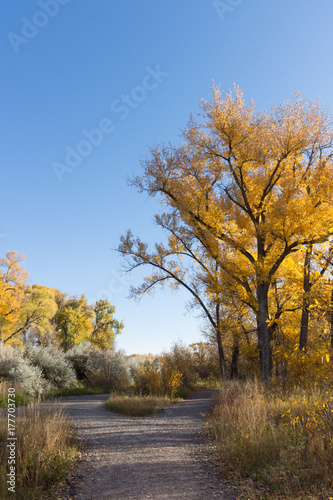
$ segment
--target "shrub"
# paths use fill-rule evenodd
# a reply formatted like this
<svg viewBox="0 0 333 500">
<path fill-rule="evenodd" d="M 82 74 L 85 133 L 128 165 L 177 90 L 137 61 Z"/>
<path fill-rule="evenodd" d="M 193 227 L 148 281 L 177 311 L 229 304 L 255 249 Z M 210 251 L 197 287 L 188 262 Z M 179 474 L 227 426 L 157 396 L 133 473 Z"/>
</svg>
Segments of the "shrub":
<svg viewBox="0 0 333 500">
<path fill-rule="evenodd" d="M 87 379 L 89 374 L 88 373 L 88 363 L 89 359 L 93 354 L 95 349 L 91 343 L 88 341 L 81 344 L 75 345 L 70 349 L 69 349 L 65 355 L 66 359 L 68 359 L 73 367 L 77 376 L 78 380 L 83 381 Z"/>
<path fill-rule="evenodd" d="M 50 345 L 45 347 L 39 346 L 34 347 L 28 346 L 25 351 L 24 356 L 29 360 L 31 364 L 40 369 L 45 379 L 50 383 L 51 387 L 58 388 L 73 387 L 77 379 L 73 368 L 70 363 L 66 358 L 63 352 L 54 346 Z"/>
<path fill-rule="evenodd" d="M 40 394 L 49 388 L 47 381 L 43 378 L 42 370 L 38 367 L 31 364 L 26 360 L 22 358 L 17 358 L 17 361 L 15 365 L 9 372 L 9 377 L 13 382 L 17 382 L 22 388 L 30 394 Z"/>
<path fill-rule="evenodd" d="M 142 356 L 136 355 L 132 355 L 127 358 L 128 376 L 129 374 L 129 382 L 131 386 L 135 387 L 137 386 L 136 381 L 136 377 L 137 373 L 140 369 L 144 362 Z"/>
<path fill-rule="evenodd" d="M 286 385 L 307 385 L 327 386 L 328 387 L 332 386 L 333 374 L 333 364 L 331 358 L 331 353 L 327 350 L 324 349 L 316 351 L 314 350 L 310 348 L 306 351 L 299 352 L 298 350 L 294 350 L 287 358 L 287 369 L 288 377 L 286 381 Z"/>
<path fill-rule="evenodd" d="M 177 390 L 181 387 L 183 375 L 178 369 L 171 365 L 164 359 L 162 366 L 162 379 L 164 388 L 167 395 L 171 398 L 176 394 Z"/>
<path fill-rule="evenodd" d="M 109 349 L 107 350 L 94 349 L 90 354 L 87 363 L 87 376 L 88 380 L 91 384 L 102 385 L 110 385 L 115 387 L 128 386 L 129 384 L 129 374 L 125 356 L 121 353 Z"/>
<path fill-rule="evenodd" d="M 47 388 L 48 384 L 42 374 L 42 370 L 38 367 L 33 365 L 26 359 L 22 358 L 20 350 L 12 347 L 13 346 L 5 346 L 1 341 L 0 346 L 0 375 L 6 380 L 16 383 L 29 394 L 40 394 Z"/>
<path fill-rule="evenodd" d="M 11 369 L 15 367 L 17 363 L 17 359 L 21 357 L 21 351 L 17 348 L 11 346 L 7 346 L 2 342 L 0 342 L 0 377 L 8 378 L 7 377 Z"/>
<path fill-rule="evenodd" d="M 138 363 L 134 369 L 132 365 L 132 373 L 136 390 L 144 394 L 161 394 L 163 391 L 163 384 L 160 365 L 157 359 L 145 359 Z"/>
<path fill-rule="evenodd" d="M 191 364 L 195 373 L 200 380 L 216 380 L 220 379 L 220 374 L 218 353 L 216 345 L 208 344 L 210 343 L 197 342 L 199 343 L 191 344 L 189 346 L 191 358 Z"/>
<path fill-rule="evenodd" d="M 164 387 L 167 392 L 171 390 L 172 380 L 174 380 L 174 385 L 177 380 L 177 387 L 183 386 L 181 387 L 191 388 L 194 384 L 198 377 L 198 376 L 195 370 L 193 358 L 190 349 L 182 344 L 174 344 L 170 352 L 162 354 L 159 359 L 162 369 L 162 376 Z"/>
</svg>

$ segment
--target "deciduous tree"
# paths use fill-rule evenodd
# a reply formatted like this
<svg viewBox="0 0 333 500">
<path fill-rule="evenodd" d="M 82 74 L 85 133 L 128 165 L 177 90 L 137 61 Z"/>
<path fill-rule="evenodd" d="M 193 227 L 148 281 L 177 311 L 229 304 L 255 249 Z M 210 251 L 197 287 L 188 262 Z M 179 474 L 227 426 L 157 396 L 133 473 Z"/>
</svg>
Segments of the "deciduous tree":
<svg viewBox="0 0 333 500">
<path fill-rule="evenodd" d="M 225 95 L 215 86 L 213 102 L 202 101 L 198 121 L 191 117 L 183 134 L 183 143 L 179 146 L 154 146 L 143 164 L 145 174 L 134 179 L 133 184 L 141 191 L 146 191 L 152 196 L 161 195 L 164 203 L 168 205 L 203 243 L 220 268 L 226 272 L 243 291 L 244 299 L 255 308 L 262 380 L 268 383 L 272 373 L 272 332 L 270 326 L 269 292 L 280 268 L 288 256 L 306 246 L 315 248 L 328 240 L 333 232 L 332 133 L 330 118 L 319 102 L 310 102 L 297 94 L 292 103 L 286 102 L 268 111 L 258 112 L 253 101 L 247 106 L 238 87 Z"/>
<path fill-rule="evenodd" d="M 123 323 L 114 318 L 115 306 L 112 306 L 107 299 L 100 299 L 94 304 L 93 309 L 94 314 L 93 321 L 93 330 L 90 339 L 93 345 L 97 346 L 103 349 L 109 349 L 114 347 L 116 335 L 121 333 L 123 327 Z"/>
<path fill-rule="evenodd" d="M 93 331 L 93 320 L 94 314 L 92 308 L 88 303 L 84 295 L 79 298 L 75 297 L 70 297 L 63 302 L 55 317 L 58 341 L 65 352 L 74 345 L 89 339 Z"/>
<path fill-rule="evenodd" d="M 9 342 L 14 341 L 17 343 L 24 341 L 28 341 L 38 345 L 47 345 L 55 340 L 52 334 L 52 320 L 57 311 L 57 305 L 54 298 L 54 290 L 47 287 L 35 284 L 32 286 L 26 286 L 24 290 L 24 297 L 21 301 L 19 308 L 19 315 L 15 322 L 7 326 L 4 342 Z"/>
</svg>

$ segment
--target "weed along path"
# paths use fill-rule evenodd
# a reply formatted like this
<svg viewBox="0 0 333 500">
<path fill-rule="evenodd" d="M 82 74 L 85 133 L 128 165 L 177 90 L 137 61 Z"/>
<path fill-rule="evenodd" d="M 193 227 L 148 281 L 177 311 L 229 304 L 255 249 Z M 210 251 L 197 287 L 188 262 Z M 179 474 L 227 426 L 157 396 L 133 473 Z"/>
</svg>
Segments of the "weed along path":
<svg viewBox="0 0 333 500">
<path fill-rule="evenodd" d="M 214 401 L 215 390 L 201 390 L 193 393 L 191 397 L 168 408 L 152 416 L 131 418 L 109 412 L 103 407 L 108 395 L 81 396 L 64 398 L 65 410 L 75 423 L 78 435 L 83 442 L 86 458 L 75 467 L 70 481 L 57 496 L 62 499 L 83 499 L 141 500 L 149 498 L 154 500 L 187 499 L 237 499 L 236 493 L 228 490 L 214 461 L 206 439 L 207 435 L 202 414 L 208 412 Z"/>
</svg>

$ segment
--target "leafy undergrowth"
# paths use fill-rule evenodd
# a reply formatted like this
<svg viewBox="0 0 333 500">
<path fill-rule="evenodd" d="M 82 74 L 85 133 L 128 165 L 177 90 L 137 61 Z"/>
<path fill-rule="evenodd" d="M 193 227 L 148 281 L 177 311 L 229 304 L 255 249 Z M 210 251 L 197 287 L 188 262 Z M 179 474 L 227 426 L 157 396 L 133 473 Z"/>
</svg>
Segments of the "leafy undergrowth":
<svg viewBox="0 0 333 500">
<path fill-rule="evenodd" d="M 111 394 L 109 398 L 105 403 L 105 406 L 108 410 L 130 416 L 136 417 L 149 415 L 169 406 L 180 399 L 172 399 L 166 396 L 143 396 Z"/>
<path fill-rule="evenodd" d="M 105 394 L 110 392 L 114 388 L 110 385 L 104 386 L 96 386 L 98 385 L 90 386 L 86 386 L 83 385 L 71 388 L 58 389 L 48 393 L 43 398 L 59 397 L 74 396 L 78 396 L 100 394 Z"/>
<path fill-rule="evenodd" d="M 8 428 L 7 419 L 3 419 L 0 424 L 0 495 L 0 499 L 15 498 L 20 500 L 27 499 L 53 499 L 53 489 L 66 479 L 70 466 L 80 453 L 73 424 L 65 419 L 63 412 L 60 408 L 44 411 L 39 410 L 37 406 L 30 405 L 27 411 L 27 415 L 16 419 L 15 424 L 15 446 L 13 446 L 11 461 L 15 454 L 15 493 L 7 489 L 11 485 L 7 483 L 9 468 L 8 460 L 10 452 L 8 446 Z"/>
<path fill-rule="evenodd" d="M 232 480 L 244 499 L 287 499 L 306 498 L 315 500 L 333 498 L 333 400 L 331 393 L 318 389 L 295 389 L 284 391 L 277 389 L 263 390 L 260 385 L 252 382 L 225 382 L 220 391 L 220 402 L 216 407 L 208 424 L 216 440 L 216 448 L 220 458 L 222 471 L 226 477 Z"/>
<path fill-rule="evenodd" d="M 216 389 L 221 387 L 221 380 L 219 379 L 198 379 L 192 386 L 193 390 L 202 389 Z"/>
</svg>

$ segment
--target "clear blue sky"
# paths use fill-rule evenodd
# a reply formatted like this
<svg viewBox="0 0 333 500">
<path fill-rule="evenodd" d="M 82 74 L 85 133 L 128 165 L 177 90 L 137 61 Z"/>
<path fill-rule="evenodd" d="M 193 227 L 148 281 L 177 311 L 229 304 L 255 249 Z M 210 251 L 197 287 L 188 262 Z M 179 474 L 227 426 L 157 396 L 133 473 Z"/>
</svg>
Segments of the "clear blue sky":
<svg viewBox="0 0 333 500">
<path fill-rule="evenodd" d="M 197 113 L 200 98 L 210 98 L 212 79 L 227 91 L 236 82 L 249 100 L 252 96 L 261 109 L 291 97 L 295 88 L 311 99 L 318 94 L 332 109 L 333 101 L 332 66 L 333 30 L 333 2 L 329 0 L 228 0 L 216 2 L 209 0 L 14 0 L 2 0 L 0 6 L 1 116 L 1 140 L 0 255 L 4 256 L 7 250 L 16 250 L 27 256 L 26 267 L 31 276 L 31 282 L 58 288 L 71 294 L 84 294 L 91 300 L 107 296 L 116 307 L 116 316 L 125 322 L 124 332 L 118 339 L 118 347 L 129 353 L 158 353 L 179 338 L 188 343 L 201 340 L 201 321 L 191 315 L 185 315 L 186 294 L 157 291 L 154 297 L 143 298 L 139 304 L 127 299 L 129 284 L 140 283 L 140 272 L 119 279 L 121 259 L 113 250 L 128 228 L 148 242 L 164 238 L 152 223 L 153 214 L 160 209 L 156 200 L 149 200 L 127 185 L 127 178 L 140 171 L 140 160 L 154 142 L 176 141 L 190 113 Z"/>
</svg>

